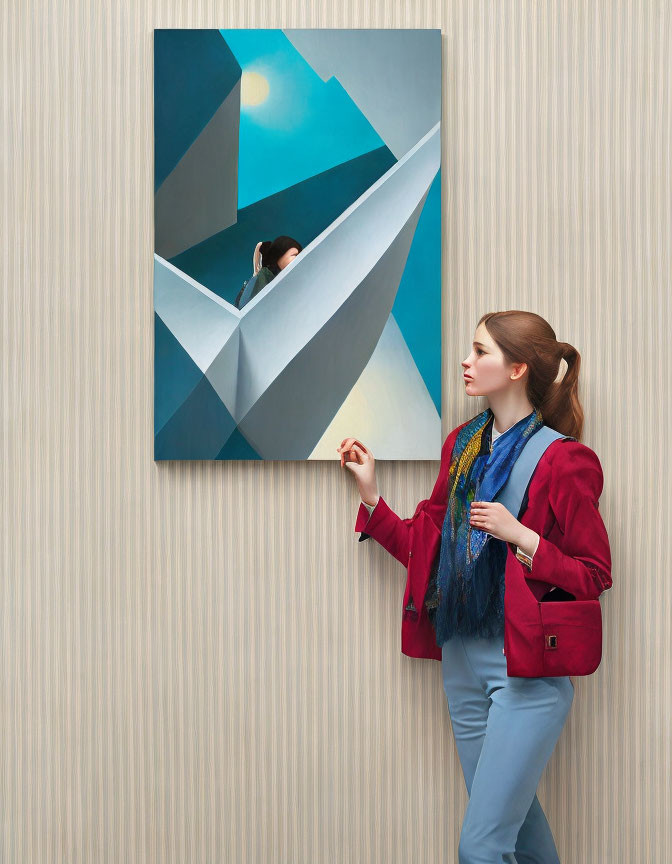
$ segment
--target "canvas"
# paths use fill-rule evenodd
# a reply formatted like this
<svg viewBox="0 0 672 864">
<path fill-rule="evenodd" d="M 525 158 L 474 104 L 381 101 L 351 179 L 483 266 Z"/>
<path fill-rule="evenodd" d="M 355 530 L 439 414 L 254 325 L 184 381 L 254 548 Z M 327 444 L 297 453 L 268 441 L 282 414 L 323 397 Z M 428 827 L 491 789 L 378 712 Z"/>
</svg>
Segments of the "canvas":
<svg viewBox="0 0 672 864">
<path fill-rule="evenodd" d="M 441 35 L 439 29 L 158 29 L 154 31 L 154 459 L 159 460 L 266 459 L 277 460 L 336 459 L 336 447 L 349 435 L 365 442 L 378 459 L 440 459 L 441 444 Z M 268 241 L 289 237 L 291 248 L 278 259 Z"/>
</svg>

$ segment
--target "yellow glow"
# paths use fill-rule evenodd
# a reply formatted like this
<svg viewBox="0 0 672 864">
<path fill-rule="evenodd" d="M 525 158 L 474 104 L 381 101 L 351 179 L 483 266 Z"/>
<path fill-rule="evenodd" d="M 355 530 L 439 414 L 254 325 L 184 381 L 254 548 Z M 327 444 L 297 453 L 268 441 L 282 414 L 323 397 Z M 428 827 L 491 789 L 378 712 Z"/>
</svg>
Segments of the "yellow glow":
<svg viewBox="0 0 672 864">
<path fill-rule="evenodd" d="M 267 79 L 262 75 L 256 72 L 247 72 L 243 71 L 241 79 L 241 105 L 257 105 L 265 101 L 269 93 L 269 84 Z"/>
</svg>

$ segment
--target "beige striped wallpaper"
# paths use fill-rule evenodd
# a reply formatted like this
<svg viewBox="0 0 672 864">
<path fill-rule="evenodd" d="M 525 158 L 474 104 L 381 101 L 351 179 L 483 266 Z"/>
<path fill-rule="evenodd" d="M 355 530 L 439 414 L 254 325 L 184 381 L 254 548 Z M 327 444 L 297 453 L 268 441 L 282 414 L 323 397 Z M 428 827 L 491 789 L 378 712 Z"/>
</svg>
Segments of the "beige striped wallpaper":
<svg viewBox="0 0 672 864">
<path fill-rule="evenodd" d="M 443 32 L 444 434 L 483 407 L 464 396 L 458 366 L 480 314 L 491 309 L 522 308 L 540 312 L 581 354 L 587 443 L 599 453 L 606 476 L 601 508 L 612 540 L 614 588 L 604 596 L 604 660 L 595 675 L 579 680 L 572 712 L 538 789 L 564 861 L 578 864 L 672 861 L 670 461 L 666 441 L 670 420 L 669 332 L 672 261 L 672 10 L 670 2 L 378 2 L 96 3 L 1 3 L 2 236 L 0 554 L 0 859 L 4 862 L 349 862 L 454 862 L 466 799 L 437 664 L 399 654 L 403 568 L 374 543 L 358 544 L 353 530 L 358 493 L 337 463 L 154 463 L 152 459 L 152 164 L 152 36 L 154 27 L 441 27 Z M 379 487 L 399 515 L 408 516 L 433 485 L 439 463 L 379 463 Z"/>
</svg>

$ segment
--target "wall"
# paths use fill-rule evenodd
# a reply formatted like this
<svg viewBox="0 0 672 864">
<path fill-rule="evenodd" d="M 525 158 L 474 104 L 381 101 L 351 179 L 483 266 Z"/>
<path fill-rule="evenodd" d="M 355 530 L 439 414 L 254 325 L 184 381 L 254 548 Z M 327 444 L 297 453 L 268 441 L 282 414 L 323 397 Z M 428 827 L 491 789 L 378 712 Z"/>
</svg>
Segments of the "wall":
<svg viewBox="0 0 672 864">
<path fill-rule="evenodd" d="M 612 542 L 614 588 L 603 597 L 604 659 L 595 675 L 579 680 L 572 712 L 538 789 L 564 861 L 594 863 L 672 861 L 671 801 L 670 470 L 666 431 L 670 423 L 669 351 L 672 212 L 671 9 L 669 3 L 534 2 L 240 3 L 25 3 L 1 6 L 2 238 L 0 644 L 1 859 L 8 862 L 361 862 L 454 861 L 466 797 L 437 663 L 406 659 L 398 648 L 404 571 L 381 547 L 355 539 L 356 486 L 337 463 L 154 463 L 152 459 L 152 27 L 439 27 L 443 28 L 444 433 L 485 406 L 464 396 L 459 367 L 480 314 L 490 309 L 523 308 L 539 312 L 582 353 L 581 394 L 587 418 L 584 441 L 600 455 L 606 479 L 601 508 Z M 404 517 L 430 492 L 439 463 L 379 463 L 379 489 Z"/>
</svg>

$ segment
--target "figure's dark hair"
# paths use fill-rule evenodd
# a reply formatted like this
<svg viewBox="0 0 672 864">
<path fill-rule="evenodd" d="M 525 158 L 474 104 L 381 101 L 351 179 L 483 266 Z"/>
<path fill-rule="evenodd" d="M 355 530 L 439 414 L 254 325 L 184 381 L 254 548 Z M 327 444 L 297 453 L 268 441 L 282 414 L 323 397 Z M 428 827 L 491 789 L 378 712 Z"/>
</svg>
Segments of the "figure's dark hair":
<svg viewBox="0 0 672 864">
<path fill-rule="evenodd" d="M 303 248 L 301 244 L 292 237 L 285 235 L 280 235 L 272 241 L 263 241 L 260 248 L 263 266 L 268 267 L 276 276 L 279 272 L 277 261 L 290 249 L 295 247 L 300 254 Z"/>
<path fill-rule="evenodd" d="M 520 310 L 509 310 L 483 314 L 478 323 L 483 323 L 509 363 L 526 363 L 528 367 L 526 390 L 530 403 L 541 412 L 545 424 L 565 435 L 574 437 L 580 440 L 584 421 L 584 413 L 578 397 L 578 377 L 582 357 L 571 344 L 557 341 L 554 330 L 544 318 L 534 313 Z M 560 381 L 556 381 L 562 359 L 566 360 L 567 366 L 564 376 Z"/>
</svg>

